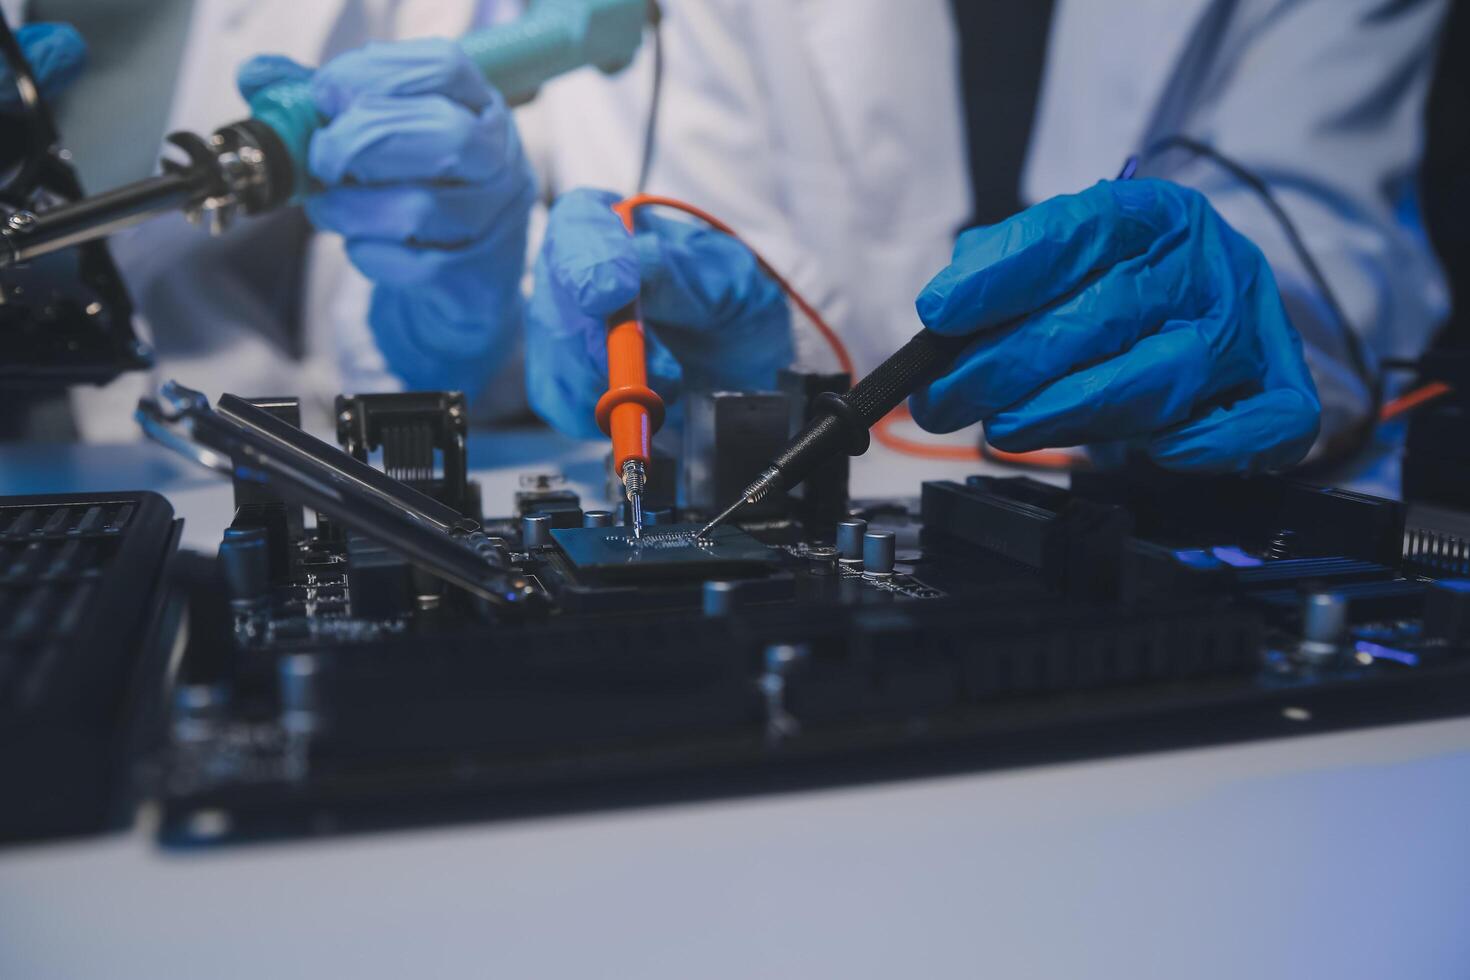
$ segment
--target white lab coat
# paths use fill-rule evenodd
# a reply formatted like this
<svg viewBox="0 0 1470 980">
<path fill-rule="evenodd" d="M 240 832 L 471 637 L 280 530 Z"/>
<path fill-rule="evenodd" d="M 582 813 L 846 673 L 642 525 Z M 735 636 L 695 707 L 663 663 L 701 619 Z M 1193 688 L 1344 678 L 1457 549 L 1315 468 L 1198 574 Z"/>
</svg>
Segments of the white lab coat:
<svg viewBox="0 0 1470 980">
<path fill-rule="evenodd" d="M 1442 278 L 1416 221 L 1411 172 L 1423 139 L 1419 115 L 1444 0 L 1385 5 L 1381 0 L 1135 0 L 1128 4 L 1059 0 L 1023 188 L 1028 200 L 1079 189 L 1115 171 L 1124 156 L 1160 136 L 1180 131 L 1215 143 L 1275 184 L 1358 328 L 1382 355 L 1411 355 L 1423 345 L 1448 306 Z M 912 297 L 946 261 L 954 233 L 969 212 L 956 49 L 947 0 L 665 0 L 665 100 L 650 188 L 700 204 L 734 225 L 830 317 L 865 370 L 916 328 Z M 260 51 L 281 51 L 310 64 L 321 60 L 346 10 L 382 38 L 456 33 L 483 19 L 489 4 L 467 0 L 361 0 L 356 4 L 269 0 L 199 0 L 174 114 L 175 126 L 204 131 L 241 113 L 229 69 Z M 192 362 L 165 356 L 161 371 L 210 390 L 299 390 L 321 403 L 330 391 L 392 386 L 363 323 L 369 286 L 348 264 L 334 236 L 316 236 L 311 249 L 302 358 L 245 354 L 244 339 Z M 651 63 L 647 45 L 630 68 L 617 78 L 586 71 L 556 80 L 517 118 L 547 195 L 580 185 L 632 190 L 646 113 Z M 1333 329 L 1277 229 L 1248 193 L 1205 164 L 1192 163 L 1162 173 L 1205 190 L 1227 219 L 1256 241 L 1270 258 L 1324 394 L 1328 428 L 1340 425 L 1365 402 L 1345 371 Z M 799 324 L 801 358 L 818 365 L 826 355 Z M 215 331 L 230 311 L 201 308 L 195 322 Z"/>
</svg>

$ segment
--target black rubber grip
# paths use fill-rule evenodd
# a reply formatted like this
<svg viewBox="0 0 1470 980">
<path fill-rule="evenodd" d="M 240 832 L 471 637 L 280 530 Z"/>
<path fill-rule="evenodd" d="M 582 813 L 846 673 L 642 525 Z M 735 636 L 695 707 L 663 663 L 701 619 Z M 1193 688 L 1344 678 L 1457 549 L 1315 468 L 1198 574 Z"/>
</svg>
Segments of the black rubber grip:
<svg viewBox="0 0 1470 980">
<path fill-rule="evenodd" d="M 783 486 L 791 486 L 802 481 L 818 461 L 839 453 L 858 455 L 867 450 L 868 430 L 914 391 L 943 371 L 969 342 L 970 336 L 946 337 L 922 330 L 845 395 L 825 394 L 818 397 L 814 405 L 817 415 L 771 464 L 781 472 Z"/>
<path fill-rule="evenodd" d="M 943 371 L 973 338 L 968 336 L 948 337 L 922 330 L 863 379 L 844 397 L 865 427 L 871 427 L 917 389 Z"/>
<path fill-rule="evenodd" d="M 804 480 L 808 472 L 816 462 L 845 452 L 848 438 L 842 419 L 835 414 L 824 414 L 812 420 L 772 462 L 772 466 L 781 472 L 783 486 L 789 487 Z"/>
</svg>

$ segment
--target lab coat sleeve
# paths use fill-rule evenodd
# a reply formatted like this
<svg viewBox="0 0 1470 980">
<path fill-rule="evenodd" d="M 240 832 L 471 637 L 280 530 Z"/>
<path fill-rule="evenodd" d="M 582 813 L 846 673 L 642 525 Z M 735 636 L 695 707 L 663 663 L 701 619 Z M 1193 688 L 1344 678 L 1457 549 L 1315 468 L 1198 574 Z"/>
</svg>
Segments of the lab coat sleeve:
<svg viewBox="0 0 1470 980">
<path fill-rule="evenodd" d="M 1433 65 L 1437 34 L 1448 5 L 1443 0 L 1282 0 L 1258 5 L 1228 28 L 1235 36 L 1209 70 L 1219 75 L 1198 90 L 1216 94 L 1218 102 L 1181 120 L 1157 121 L 1149 142 L 1178 131 L 1209 144 L 1253 171 L 1269 186 L 1293 221 L 1340 303 L 1349 327 L 1365 339 L 1370 359 L 1417 357 L 1449 310 L 1444 278 L 1425 235 L 1417 194 L 1417 174 L 1424 141 L 1423 113 Z M 1176 152 L 1161 156 L 1151 172 L 1201 189 L 1229 222 L 1263 249 L 1274 271 L 1287 311 L 1302 337 L 1324 408 L 1317 453 L 1351 432 L 1370 407 L 1369 392 L 1353 372 L 1341 325 L 1259 196 L 1214 162 Z"/>
</svg>

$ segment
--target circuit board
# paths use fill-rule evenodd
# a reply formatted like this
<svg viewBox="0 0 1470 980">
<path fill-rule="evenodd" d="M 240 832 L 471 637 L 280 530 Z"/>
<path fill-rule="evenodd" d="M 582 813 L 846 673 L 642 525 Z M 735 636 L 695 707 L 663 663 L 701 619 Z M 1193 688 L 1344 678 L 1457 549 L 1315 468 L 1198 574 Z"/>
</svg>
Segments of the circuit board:
<svg viewBox="0 0 1470 980">
<path fill-rule="evenodd" d="M 225 610 L 196 593 L 195 622 L 220 624 L 224 636 L 202 629 L 183 660 L 179 703 L 157 768 L 169 774 L 161 833 L 166 842 L 190 845 L 266 835 L 533 812 L 941 771 L 1303 731 L 1459 710 L 1470 690 L 1470 648 L 1448 612 L 1453 594 L 1406 545 L 1399 504 L 1278 479 L 1181 483 L 1086 477 L 1068 491 L 1023 478 L 923 482 L 914 498 L 843 502 L 839 518 L 892 545 L 891 563 L 877 568 L 843 545 L 834 521 L 803 518 L 799 503 L 700 541 L 694 508 L 633 533 L 540 475 L 515 499 L 516 512 L 482 522 L 503 567 L 545 594 L 547 613 L 531 617 L 437 583 L 388 550 L 327 520 L 282 533 L 295 521 L 253 495 L 235 524 L 272 526 L 287 549 L 260 595 L 238 595 Z M 1343 618 L 1324 641 L 1304 598 L 1330 596 Z"/>
<path fill-rule="evenodd" d="M 300 434 L 289 400 L 225 403 L 240 425 L 198 411 L 191 428 L 209 435 L 212 452 L 266 461 L 236 469 L 236 511 L 215 555 L 175 554 L 167 593 L 180 629 L 133 767 L 144 782 L 132 792 L 159 805 L 162 841 L 179 846 L 848 783 L 1315 731 L 1464 712 L 1470 696 L 1470 545 L 1460 516 L 1281 478 L 1185 479 L 1147 470 L 1075 474 L 1068 489 L 1023 477 L 917 481 L 911 497 L 853 500 L 839 472 L 698 540 L 711 501 L 740 491 L 744 473 L 698 498 L 649 485 L 651 522 L 635 535 L 610 485 L 607 501 L 584 501 L 551 473 L 529 474 L 513 500 L 486 500 L 466 477 L 461 401 L 423 394 L 359 396 L 339 404 L 344 452 Z M 720 433 L 691 434 L 686 460 L 660 466 L 710 472 Z M 272 467 L 289 478 L 270 484 L 248 478 Z M 365 468 L 382 446 L 385 473 Z"/>
</svg>

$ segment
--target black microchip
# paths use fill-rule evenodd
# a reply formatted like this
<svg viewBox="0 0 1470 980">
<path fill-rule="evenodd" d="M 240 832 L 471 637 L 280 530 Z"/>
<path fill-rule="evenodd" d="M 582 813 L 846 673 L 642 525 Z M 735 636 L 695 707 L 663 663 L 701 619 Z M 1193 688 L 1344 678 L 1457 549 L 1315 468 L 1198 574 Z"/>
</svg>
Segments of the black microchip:
<svg viewBox="0 0 1470 980">
<path fill-rule="evenodd" d="M 733 525 L 719 526 L 705 540 L 695 537 L 701 526 L 694 524 L 674 524 L 646 527 L 641 537 L 635 537 L 627 527 L 552 529 L 551 536 L 578 569 L 609 576 L 669 577 L 757 570 L 777 564 L 779 553 Z"/>
</svg>

